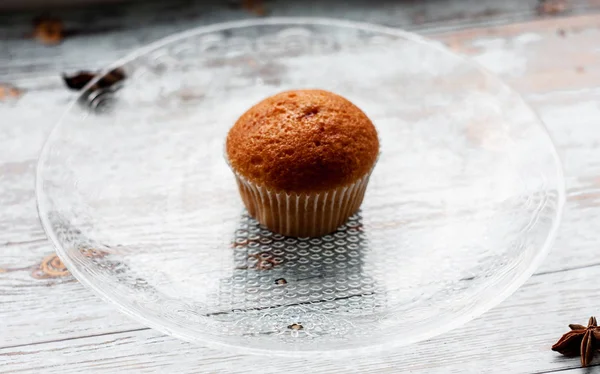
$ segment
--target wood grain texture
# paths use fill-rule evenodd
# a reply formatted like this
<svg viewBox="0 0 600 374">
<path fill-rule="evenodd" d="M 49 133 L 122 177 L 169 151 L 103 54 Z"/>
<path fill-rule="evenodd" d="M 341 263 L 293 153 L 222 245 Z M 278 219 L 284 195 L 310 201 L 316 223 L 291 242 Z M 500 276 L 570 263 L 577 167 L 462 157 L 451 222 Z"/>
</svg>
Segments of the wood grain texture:
<svg viewBox="0 0 600 374">
<path fill-rule="evenodd" d="M 22 37 L 29 29 L 31 14 L 0 15 L 0 82 L 11 82 L 27 91 L 17 102 L 0 103 L 0 322 L 0 372 L 187 372 L 191 373 L 296 372 L 451 373 L 455 372 L 534 373 L 562 371 L 577 373 L 578 360 L 565 360 L 548 349 L 572 322 L 584 323 L 591 314 L 598 313 L 596 283 L 600 272 L 596 230 L 600 221 L 600 132 L 596 131 L 600 115 L 599 28 L 598 2 L 571 1 L 568 12 L 557 17 L 537 17 L 535 1 L 453 1 L 442 7 L 437 1 L 411 2 L 377 2 L 357 1 L 347 7 L 342 1 L 325 4 L 314 2 L 291 3 L 276 1 L 268 3 L 273 15 L 314 15 L 361 20 L 413 29 L 446 43 L 449 47 L 472 57 L 523 93 L 540 114 L 556 142 L 565 167 L 568 197 L 563 223 L 553 251 L 534 277 L 508 300 L 460 330 L 420 344 L 366 358 L 299 360 L 244 356 L 193 346 L 147 329 L 116 312 L 69 276 L 39 280 L 31 274 L 54 249 L 46 240 L 37 217 L 33 187 L 36 159 L 43 141 L 72 95 L 63 88 L 58 73 L 71 69 L 96 68 L 123 55 L 125 51 L 168 34 L 197 25 L 249 16 L 242 10 L 184 2 L 164 4 L 152 3 L 146 6 L 124 5 L 120 11 L 85 9 L 63 11 L 70 25 L 85 31 L 55 48 L 42 47 Z"/>
<path fill-rule="evenodd" d="M 600 266 L 574 271 L 536 276 L 502 305 L 460 329 L 423 343 L 366 356 L 300 359 L 235 355 L 223 350 L 214 350 L 200 347 L 161 335 L 153 330 L 120 333 L 79 339 L 72 339 L 0 350 L 4 373 L 25 371 L 38 372 L 49 370 L 70 373 L 122 370 L 144 373 L 176 372 L 197 373 L 245 373 L 252 372 L 275 373 L 302 373 L 306 371 L 324 373 L 352 372 L 357 373 L 393 373 L 400 372 L 423 373 L 519 373 L 546 372 L 576 368 L 580 361 L 564 359 L 549 348 L 562 333 L 567 331 L 569 322 L 585 322 L 586 317 L 596 311 L 597 303 L 593 297 L 596 287 L 595 282 Z"/>
<path fill-rule="evenodd" d="M 434 38 L 444 41 L 446 45 L 457 52 L 473 56 L 475 60 L 493 72 L 501 76 L 518 91 L 524 93 L 540 93 L 558 90 L 570 90 L 596 87 L 600 79 L 600 49 L 593 47 L 600 38 L 599 18 L 596 14 L 555 19 L 544 19 L 506 25 L 472 29 L 433 35 Z"/>
<path fill-rule="evenodd" d="M 0 308 L 0 318 L 9 323 L 1 325 L 0 330 L 3 340 L 0 347 L 11 347 L 20 346 L 95 335 L 111 335 L 118 331 L 140 329 L 140 325 L 114 311 L 113 307 L 99 300 L 70 277 L 40 280 L 32 277 L 32 272 L 43 258 L 52 252 L 51 246 L 43 240 L 4 245 L 0 277 L 0 292 L 2 305 L 11 305 L 7 308 Z M 591 131 L 600 115 L 600 90 L 591 91 L 549 94 L 530 97 L 530 102 L 537 107 L 556 139 L 562 154 L 568 179 L 569 200 L 565 213 L 565 220 L 551 255 L 528 284 L 539 283 L 538 279 L 555 279 L 546 277 L 553 273 L 561 284 L 564 274 L 578 274 L 582 271 L 599 271 L 597 258 L 595 254 L 596 240 L 592 234 L 596 226 L 597 209 L 592 205 L 580 203 L 584 196 L 589 196 L 588 200 L 599 196 L 597 176 L 600 172 L 594 164 L 600 150 L 592 146 L 598 143 L 600 136 Z M 564 297 L 560 291 L 553 293 L 554 285 L 547 284 L 548 295 L 537 300 L 537 305 L 553 305 L 557 310 L 544 313 L 555 325 L 562 325 L 553 314 L 561 313 L 566 306 L 575 306 L 579 296 L 563 301 L 551 299 Z M 576 309 L 570 308 L 571 315 L 566 314 L 564 320 L 568 323 L 579 315 Z M 540 313 L 540 309 L 527 304 L 522 310 L 529 313 Z M 506 325 L 511 323 L 512 314 L 504 316 L 500 314 L 498 319 L 505 318 L 500 324 Z M 580 118 L 575 130 L 571 124 L 574 115 Z M 554 339 L 556 334 L 542 334 L 549 339 Z M 535 299 L 538 291 L 526 297 Z M 524 338 L 521 344 L 530 344 Z M 581 145 L 577 147 L 570 147 L 573 143 Z M 40 321 L 32 325 L 31 320 Z M 586 314 L 593 313 L 592 307 Z M 592 287 L 587 292 L 594 293 Z M 488 333 L 497 334 L 497 330 Z"/>
<path fill-rule="evenodd" d="M 54 47 L 42 46 L 27 36 L 32 32 L 31 21 L 36 14 L 29 12 L 0 14 L 0 76 L 16 78 L 45 76 L 49 73 L 85 68 L 90 69 L 100 67 L 117 59 L 132 49 L 176 32 L 206 24 L 255 16 L 240 7 L 226 7 L 224 0 L 198 1 L 177 0 L 170 2 L 149 2 L 142 7 L 134 3 L 111 7 L 92 7 L 52 10 L 52 14 L 62 19 L 71 34 L 62 44 Z M 338 18 L 374 23 L 416 31 L 428 35 L 483 26 L 511 24 L 517 22 L 546 19 L 550 22 L 600 10 L 600 0 L 570 1 L 564 13 L 553 16 L 538 16 L 538 0 L 485 1 L 469 0 L 446 2 L 437 0 L 421 1 L 380 1 L 356 0 L 351 2 L 310 0 L 300 2 L 276 0 L 266 3 L 270 16 L 310 16 Z"/>
</svg>

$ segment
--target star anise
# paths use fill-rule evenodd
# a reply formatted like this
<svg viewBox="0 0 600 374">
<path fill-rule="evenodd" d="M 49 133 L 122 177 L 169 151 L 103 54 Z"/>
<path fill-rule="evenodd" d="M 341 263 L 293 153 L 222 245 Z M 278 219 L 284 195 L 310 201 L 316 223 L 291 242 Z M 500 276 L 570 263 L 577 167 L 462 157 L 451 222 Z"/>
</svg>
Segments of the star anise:
<svg viewBox="0 0 600 374">
<path fill-rule="evenodd" d="M 63 74 L 63 79 L 68 88 L 75 90 L 80 90 L 88 84 L 93 79 L 99 74 L 97 72 L 81 71 L 74 75 L 69 75 Z M 101 77 L 90 89 L 92 91 L 107 88 L 127 78 L 123 69 L 119 68 L 116 68 Z"/>
<path fill-rule="evenodd" d="M 571 331 L 566 333 L 552 346 L 552 350 L 556 351 L 567 356 L 575 356 L 580 355 L 582 368 L 589 365 L 593 358 L 594 352 L 598 346 L 598 342 L 600 342 L 600 328 L 595 317 L 590 317 L 587 327 L 579 324 L 570 324 Z"/>
</svg>

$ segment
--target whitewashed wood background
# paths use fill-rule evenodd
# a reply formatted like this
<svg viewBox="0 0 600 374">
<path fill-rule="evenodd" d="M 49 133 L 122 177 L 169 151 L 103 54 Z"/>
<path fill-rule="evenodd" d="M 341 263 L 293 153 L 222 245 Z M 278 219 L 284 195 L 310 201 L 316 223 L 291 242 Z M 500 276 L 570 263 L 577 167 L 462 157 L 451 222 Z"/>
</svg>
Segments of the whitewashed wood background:
<svg viewBox="0 0 600 374">
<path fill-rule="evenodd" d="M 590 315 L 600 315 L 600 98 L 600 0 L 566 1 L 563 13 L 538 15 L 536 0 L 485 1 L 467 0 L 437 1 L 269 1 L 264 4 L 272 16 L 311 15 L 366 21 L 411 30 L 444 42 L 457 52 L 469 55 L 520 91 L 543 118 L 560 151 L 566 173 L 568 200 L 559 236 L 549 257 L 531 279 L 505 302 L 462 328 L 429 341 L 388 352 L 349 359 L 295 359 L 243 356 L 187 344 L 149 329 L 121 315 L 68 275 L 39 279 L 39 264 L 54 251 L 38 223 L 33 186 L 36 160 L 43 141 L 73 94 L 64 89 L 59 73 L 82 69 L 95 69 L 125 54 L 131 49 L 183 29 L 225 20 L 256 17 L 247 11 L 220 1 L 174 1 L 50 11 L 78 32 L 57 46 L 47 47 L 27 38 L 35 12 L 0 14 L 0 82 L 13 84 L 25 91 L 20 99 L 0 101 L 0 373 L 45 372 L 76 373 L 100 372 L 169 373 L 301 373 L 312 372 L 399 373 L 600 373 L 600 366 L 579 370 L 579 359 L 566 359 L 549 349 L 571 323 L 585 323 Z"/>
</svg>

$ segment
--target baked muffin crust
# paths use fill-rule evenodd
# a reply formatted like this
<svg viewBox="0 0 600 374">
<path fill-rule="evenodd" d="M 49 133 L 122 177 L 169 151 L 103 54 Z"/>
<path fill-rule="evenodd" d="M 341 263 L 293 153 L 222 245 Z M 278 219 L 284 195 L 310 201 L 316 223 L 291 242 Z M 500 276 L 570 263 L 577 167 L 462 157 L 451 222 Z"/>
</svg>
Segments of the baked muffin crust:
<svg viewBox="0 0 600 374">
<path fill-rule="evenodd" d="M 256 104 L 241 116 L 229 132 L 226 143 L 226 151 L 229 163 L 241 176 L 255 183 L 277 191 L 289 193 L 313 193 L 332 189 L 353 183 L 365 175 L 372 169 L 379 152 L 379 142 L 375 128 L 367 116 L 357 107 L 349 101 L 340 96 L 324 90 L 296 90 L 279 93 Z"/>
</svg>

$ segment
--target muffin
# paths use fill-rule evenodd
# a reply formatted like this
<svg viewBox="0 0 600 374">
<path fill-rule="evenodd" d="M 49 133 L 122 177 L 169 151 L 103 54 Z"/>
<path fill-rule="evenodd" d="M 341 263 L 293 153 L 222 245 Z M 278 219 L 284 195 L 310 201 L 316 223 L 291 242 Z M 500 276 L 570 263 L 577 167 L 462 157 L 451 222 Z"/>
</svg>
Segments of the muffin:
<svg viewBox="0 0 600 374">
<path fill-rule="evenodd" d="M 321 236 L 333 232 L 358 210 L 362 202 L 370 175 L 379 154 L 379 142 L 376 130 L 369 118 L 356 106 L 341 96 L 322 90 L 297 90 L 279 93 L 256 104 L 241 116 L 230 130 L 226 142 L 226 158 L 235 175 L 242 199 L 250 215 L 272 231 L 286 236 L 307 237 Z"/>
</svg>

